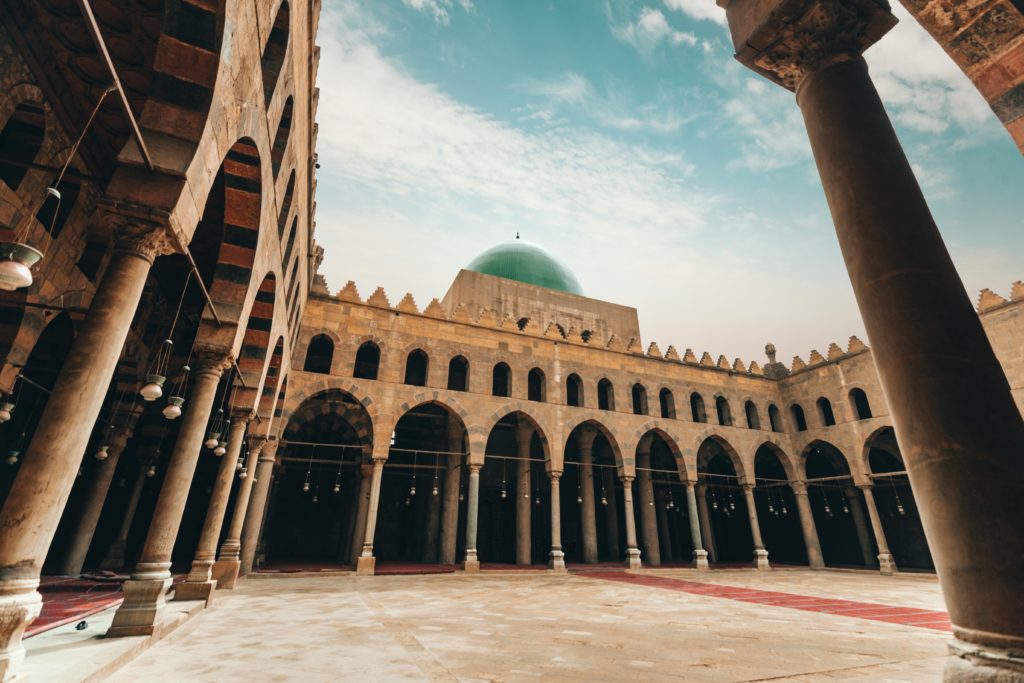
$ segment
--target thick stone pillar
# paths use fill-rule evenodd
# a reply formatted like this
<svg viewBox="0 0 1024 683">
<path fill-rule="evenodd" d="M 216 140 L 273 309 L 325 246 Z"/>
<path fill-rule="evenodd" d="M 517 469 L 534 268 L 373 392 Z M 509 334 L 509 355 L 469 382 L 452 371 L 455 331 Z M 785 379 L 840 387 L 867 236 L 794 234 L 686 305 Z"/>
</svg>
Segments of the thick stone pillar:
<svg viewBox="0 0 1024 683">
<path fill-rule="evenodd" d="M 628 476 L 622 476 L 624 504 L 624 519 L 626 538 L 626 548 L 625 567 L 629 569 L 637 569 L 641 567 L 640 551 L 637 546 L 637 540 L 635 524 L 635 516 L 632 490 L 633 478 Z"/>
<path fill-rule="evenodd" d="M 360 476 L 355 518 L 353 528 L 349 558 L 350 563 L 355 565 L 361 552 L 365 534 L 366 522 L 369 506 L 372 478 L 372 465 L 364 462 L 360 467 Z"/>
<path fill-rule="evenodd" d="M 480 570 L 480 564 L 477 552 L 477 535 L 479 504 L 479 486 L 481 465 L 470 463 L 469 468 L 469 474 L 468 491 L 465 559 L 463 564 L 464 572 L 474 572 Z"/>
<path fill-rule="evenodd" d="M 795 497 L 800 524 L 810 568 L 815 569 L 821 569 L 825 567 L 824 561 L 809 499 L 806 482 L 800 481 L 795 481 L 790 485 Z"/>
<path fill-rule="evenodd" d="M 637 453 L 637 477 L 639 497 L 642 539 L 647 551 L 646 561 L 648 565 L 656 567 L 661 565 L 661 550 L 658 535 L 658 520 L 654 502 L 653 484 L 650 470 L 650 444 L 641 444 Z"/>
<path fill-rule="evenodd" d="M 375 449 L 374 457 L 372 461 L 372 468 L 370 488 L 370 494 L 367 511 L 365 529 L 361 554 L 357 560 L 356 571 L 357 575 L 373 575 L 375 571 L 375 558 L 373 554 L 373 547 L 378 510 L 382 477 L 385 457 L 377 457 L 381 452 Z"/>
<path fill-rule="evenodd" d="M 221 546 L 218 560 L 214 566 L 213 572 L 217 589 L 234 589 L 240 571 L 241 536 L 256 473 L 259 455 L 267 441 L 262 438 L 251 447 L 244 465 L 247 476 L 240 481 L 231 518 L 225 539 Z"/>
<path fill-rule="evenodd" d="M 448 437 L 448 450 L 450 454 L 445 462 L 443 513 L 441 529 L 441 536 L 440 563 L 446 565 L 455 565 L 456 556 L 461 480 L 464 428 L 450 419 Z"/>
<path fill-rule="evenodd" d="M 690 530 L 693 548 L 692 555 L 694 569 L 704 570 L 709 568 L 708 561 L 708 554 L 704 549 L 702 541 L 702 533 L 701 526 L 698 515 L 698 506 L 694 482 L 686 481 L 687 508 L 690 526 Z"/>
<path fill-rule="evenodd" d="M 152 519 L 140 559 L 130 579 L 123 584 L 124 601 L 115 614 L 113 622 L 106 635 L 112 637 L 153 634 L 159 613 L 165 604 L 165 594 L 171 583 L 171 556 L 197 462 L 201 451 L 219 380 L 230 358 L 224 352 L 196 352 L 193 364 L 195 380 Z"/>
<path fill-rule="evenodd" d="M 806 0 L 767 21 L 776 4 L 733 0 L 727 9 L 731 32 L 742 62 L 795 91 L 855 294 L 872 347 L 873 358 L 892 417 L 957 640 L 946 674 L 948 680 L 967 680 L 1024 678 L 1024 623 L 1021 594 L 1024 577 L 1023 479 L 1019 472 L 1024 446 L 1024 423 L 1006 378 L 949 255 L 860 54 L 896 23 L 885 2 L 834 2 Z"/>
<path fill-rule="evenodd" d="M 131 431 L 123 428 L 114 433 L 110 441 L 107 458 L 98 464 L 86 501 L 80 515 L 79 524 L 70 548 L 61 568 L 61 575 L 78 576 L 82 571 L 117 465 L 131 435 Z"/>
<path fill-rule="evenodd" d="M 557 572 L 566 572 L 566 567 L 561 542 L 560 486 L 559 481 L 563 472 L 551 471 L 549 475 L 550 481 L 551 547 L 548 566 L 550 570 Z"/>
<path fill-rule="evenodd" d="M 15 480 L 0 511 L 0 681 L 13 678 L 25 653 L 21 640 L 25 628 L 38 616 L 42 602 L 37 590 L 40 572 L 76 477 L 82 459 L 138 305 L 138 303 L 155 256 L 172 251 L 161 226 L 131 225 L 121 232 L 101 282 L 68 353 Z"/>
<path fill-rule="evenodd" d="M 596 437 L 596 433 L 589 430 L 581 430 L 578 438 L 581 460 L 579 471 L 579 478 L 581 489 L 581 520 L 583 548 L 583 562 L 592 564 L 598 562 L 598 552 L 595 501 L 594 495 L 593 454 L 593 443 Z"/>
<path fill-rule="evenodd" d="M 707 502 L 707 485 L 702 483 L 698 483 L 696 492 L 702 541 L 704 541 L 708 556 L 710 562 L 717 562 L 718 559 L 714 536 L 711 525 L 709 508 Z"/>
<path fill-rule="evenodd" d="M 855 528 L 864 564 L 870 567 L 876 563 L 871 539 L 860 498 L 856 493 L 856 488 L 851 487 L 844 490 L 842 494 L 846 499 Z"/>
<path fill-rule="evenodd" d="M 250 476 L 254 477 L 253 488 L 250 497 L 250 503 L 245 515 L 241 539 L 240 562 L 239 571 L 240 575 L 246 575 L 252 572 L 254 562 L 270 493 L 279 441 L 271 439 L 260 451 L 255 471 L 250 471 Z"/>
<path fill-rule="evenodd" d="M 428 496 L 426 516 L 425 537 L 421 553 L 421 561 L 428 563 L 437 563 L 439 554 L 439 535 L 441 523 L 442 501 L 442 493 L 443 483 L 441 479 L 440 465 L 436 463 L 434 473 L 437 477 L 436 482 L 432 474 L 431 486 L 429 490 L 425 492 Z"/>
<path fill-rule="evenodd" d="M 147 477 L 148 463 L 140 460 L 139 467 L 122 519 L 117 536 L 110 546 L 105 557 L 100 565 L 100 569 L 119 569 L 126 566 L 126 554 L 127 540 Z"/>
<path fill-rule="evenodd" d="M 529 566 L 532 562 L 532 508 L 530 447 L 534 429 L 526 423 L 518 423 L 517 430 L 516 511 L 516 564 Z"/>
<path fill-rule="evenodd" d="M 863 493 L 865 503 L 878 548 L 879 553 L 877 557 L 881 573 L 887 575 L 896 574 L 897 568 L 888 546 L 885 534 L 873 495 L 873 487 L 869 485 L 863 485 L 859 487 Z M 855 489 L 851 498 L 851 504 L 855 499 Z"/>
<path fill-rule="evenodd" d="M 614 471 L 609 467 L 600 467 L 599 472 L 602 482 L 602 489 L 607 500 L 607 504 L 602 506 L 605 516 L 606 538 L 610 554 L 614 557 L 620 556 L 620 544 L 618 520 L 618 513 Z"/>
<path fill-rule="evenodd" d="M 755 500 L 753 493 L 754 486 L 751 484 L 743 484 L 742 486 L 746 501 L 750 523 L 754 546 L 754 554 L 753 565 L 755 569 L 764 570 L 769 568 L 768 553 L 764 546 L 761 534 Z"/>
<path fill-rule="evenodd" d="M 663 491 L 660 494 L 655 496 L 655 502 L 654 515 L 656 515 L 658 535 L 660 538 L 660 549 L 664 563 L 671 563 L 675 561 L 675 554 L 672 541 L 669 517 L 669 512 L 666 507 L 668 499 Z"/>
</svg>

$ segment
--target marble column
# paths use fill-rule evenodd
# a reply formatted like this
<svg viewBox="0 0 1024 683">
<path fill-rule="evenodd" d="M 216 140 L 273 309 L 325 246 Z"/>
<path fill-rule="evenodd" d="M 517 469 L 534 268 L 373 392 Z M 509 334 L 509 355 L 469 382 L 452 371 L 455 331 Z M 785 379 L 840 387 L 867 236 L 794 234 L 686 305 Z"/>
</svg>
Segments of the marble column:
<svg viewBox="0 0 1024 683">
<path fill-rule="evenodd" d="M 850 279 L 872 348 L 872 355 L 891 414 L 956 637 L 946 674 L 947 680 L 1024 679 L 1024 621 L 1021 617 L 1021 586 L 1024 582 L 1024 535 L 1021 510 L 1024 497 L 1024 477 L 1020 477 L 1020 454 L 1024 452 L 1024 420 L 971 300 L 967 294 L 860 54 L 897 22 L 884 2 L 845 3 L 805 0 L 776 16 L 777 3 L 746 0 L 719 0 L 726 8 L 739 60 L 796 93 Z"/>
<path fill-rule="evenodd" d="M 592 564 L 598 562 L 598 553 L 593 466 L 593 444 L 597 433 L 589 430 L 581 430 L 578 438 L 581 460 L 578 474 L 581 488 L 580 496 L 582 500 L 580 507 L 583 548 L 583 562 Z"/>
<path fill-rule="evenodd" d="M 349 562 L 354 565 L 357 563 L 363 544 L 370 498 L 372 479 L 372 465 L 364 462 L 360 466 L 360 476 L 357 503 L 349 556 Z"/>
<path fill-rule="evenodd" d="M 456 424 L 455 420 L 450 419 L 448 426 L 448 456 L 445 460 L 443 510 L 441 520 L 441 553 L 440 560 L 441 564 L 455 564 L 455 547 L 458 541 L 459 533 L 459 491 L 462 486 L 462 473 L 463 435 L 466 429 L 460 424 Z"/>
<path fill-rule="evenodd" d="M 532 562 L 532 521 L 531 466 L 530 457 L 533 428 L 525 423 L 519 423 L 516 432 L 517 437 L 516 486 L 516 564 L 529 566 Z"/>
<path fill-rule="evenodd" d="M 193 356 L 194 381 L 175 445 L 151 521 L 141 557 L 130 579 L 123 584 L 124 600 L 116 613 L 106 636 L 113 637 L 153 634 L 159 614 L 165 605 L 165 594 L 171 583 L 171 556 L 205 434 L 220 378 L 230 359 L 227 353 L 198 350 Z"/>
<path fill-rule="evenodd" d="M 654 505 L 654 497 L 652 479 L 652 474 L 650 470 L 650 444 L 641 444 L 637 453 L 637 480 L 639 492 L 641 527 L 643 543 L 647 551 L 646 561 L 648 565 L 656 567 L 661 565 L 661 549 L 658 536 L 658 523 L 657 512 Z"/>
<path fill-rule="evenodd" d="M 155 257 L 173 251 L 162 226 L 133 224 L 121 230 L 99 287 L 71 345 L 18 472 L 0 512 L 0 680 L 13 679 L 24 656 L 22 634 L 40 612 L 41 598 L 37 590 L 39 575 L 77 475 L 81 460 L 104 400 Z"/>
<path fill-rule="evenodd" d="M 632 491 L 633 477 L 622 476 L 624 508 L 624 518 L 626 538 L 626 548 L 625 567 L 629 569 L 639 569 L 641 565 L 640 551 L 637 546 L 634 505 Z"/>
<path fill-rule="evenodd" d="M 699 520 L 701 528 L 701 537 L 705 544 L 705 548 L 708 553 L 708 558 L 710 562 L 717 562 L 718 560 L 716 545 L 711 525 L 709 508 L 707 502 L 707 485 L 702 483 L 698 483 L 696 492 L 699 516 Z"/>
<path fill-rule="evenodd" d="M 809 499 L 806 482 L 800 481 L 795 481 L 790 485 L 795 497 L 800 524 L 810 568 L 815 569 L 821 569 L 825 567 L 824 561 Z"/>
<path fill-rule="evenodd" d="M 655 498 L 655 502 L 654 515 L 656 516 L 658 533 L 660 537 L 660 548 L 664 562 L 669 563 L 674 562 L 675 556 L 671 535 L 671 528 L 669 520 L 669 512 L 666 506 L 668 503 L 668 498 L 662 490 Z"/>
<path fill-rule="evenodd" d="M 256 473 L 259 455 L 266 443 L 265 439 L 261 438 L 253 443 L 244 465 L 246 477 L 240 481 L 226 537 L 221 546 L 218 559 L 214 566 L 213 572 L 217 589 L 231 590 L 235 587 L 240 570 L 241 536 Z"/>
<path fill-rule="evenodd" d="M 427 492 L 427 503 L 425 533 L 425 537 L 420 557 L 424 563 L 437 563 L 439 555 L 439 536 L 441 524 L 442 504 L 442 493 L 443 485 L 440 461 L 435 463 L 432 475 L 430 488 Z"/>
<path fill-rule="evenodd" d="M 462 569 L 467 572 L 480 571 L 480 564 L 477 552 L 477 535 L 479 504 L 479 489 L 481 465 L 472 463 L 469 466 L 468 498 L 467 505 L 466 542 L 465 558 Z"/>
<path fill-rule="evenodd" d="M 871 539 L 860 498 L 853 487 L 849 487 L 840 494 L 846 498 L 855 529 L 862 557 L 865 565 L 871 567 L 876 563 Z"/>
<path fill-rule="evenodd" d="M 877 557 L 881 574 L 891 575 L 897 572 L 896 564 L 888 546 L 884 530 L 873 495 L 873 487 L 869 485 L 863 485 L 859 487 L 863 493 L 864 501 L 874 534 L 879 552 Z"/>
<path fill-rule="evenodd" d="M 549 570 L 557 572 L 566 572 L 566 567 L 561 542 L 560 483 L 562 472 L 552 470 L 549 474 L 550 481 L 551 547 L 548 566 Z"/>
<path fill-rule="evenodd" d="M 754 553 L 753 565 L 755 569 L 764 570 L 769 568 L 768 553 L 764 546 L 761 534 L 755 500 L 753 493 L 754 486 L 751 484 L 743 484 L 742 487 L 745 495 L 754 547 Z"/>
<path fill-rule="evenodd" d="M 356 575 L 373 575 L 375 571 L 375 558 L 373 554 L 373 546 L 377 519 L 381 485 L 385 457 L 377 457 L 382 454 L 376 448 L 372 464 L 370 491 L 362 549 L 356 565 Z"/>
<path fill-rule="evenodd" d="M 275 439 L 269 441 L 260 451 L 255 471 L 249 474 L 254 478 L 249 507 L 246 511 L 241 538 L 239 575 L 246 575 L 252 572 L 254 561 L 258 546 L 273 479 L 273 471 L 280 442 Z"/>
<path fill-rule="evenodd" d="M 109 548 L 105 557 L 100 564 L 100 569 L 119 569 L 126 566 L 126 556 L 127 540 L 147 477 L 148 463 L 140 460 L 139 467 L 128 501 L 122 516 L 121 523 L 117 535 Z"/>
<path fill-rule="evenodd" d="M 612 557 L 618 557 L 620 553 L 620 543 L 619 532 L 617 499 L 615 483 L 615 473 L 611 467 L 601 467 L 598 472 L 602 482 L 602 489 L 608 504 L 602 505 L 605 516 L 606 538 L 608 544 L 609 552 Z"/>
<path fill-rule="evenodd" d="M 692 543 L 693 547 L 692 554 L 693 565 L 695 569 L 704 570 L 709 568 L 708 561 L 708 554 L 704 549 L 702 542 L 702 533 L 698 513 L 697 499 L 695 492 L 695 482 L 685 481 L 686 489 L 687 507 Z"/>
<path fill-rule="evenodd" d="M 80 513 L 79 524 L 69 550 L 61 567 L 60 574 L 76 577 L 81 573 L 94 536 L 95 532 L 117 465 L 131 435 L 131 430 L 121 429 L 113 434 L 108 445 L 107 458 L 99 463 L 94 474 L 86 501 Z"/>
</svg>

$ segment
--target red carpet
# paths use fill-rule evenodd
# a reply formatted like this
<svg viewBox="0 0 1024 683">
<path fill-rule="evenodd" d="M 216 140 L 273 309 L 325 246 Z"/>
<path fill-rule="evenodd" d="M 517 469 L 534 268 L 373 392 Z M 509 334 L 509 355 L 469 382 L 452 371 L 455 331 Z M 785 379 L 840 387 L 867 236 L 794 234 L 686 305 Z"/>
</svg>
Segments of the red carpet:
<svg viewBox="0 0 1024 683">
<path fill-rule="evenodd" d="M 42 607 L 40 615 L 26 630 L 25 637 L 30 637 L 63 625 L 75 622 L 119 604 L 122 600 L 120 581 L 106 582 L 99 582 L 70 577 L 42 577 L 39 589 L 42 596 Z"/>
<path fill-rule="evenodd" d="M 658 576 L 602 571 L 598 572 L 577 572 L 582 576 L 683 592 L 750 603 L 776 606 L 812 612 L 827 613 L 945 631 L 951 631 L 951 622 L 946 612 L 803 595 L 697 582 Z"/>
<path fill-rule="evenodd" d="M 435 574 L 454 573 L 459 567 L 455 565 L 421 564 L 417 563 L 384 562 L 378 562 L 375 567 L 375 575 L 402 575 Z"/>
</svg>

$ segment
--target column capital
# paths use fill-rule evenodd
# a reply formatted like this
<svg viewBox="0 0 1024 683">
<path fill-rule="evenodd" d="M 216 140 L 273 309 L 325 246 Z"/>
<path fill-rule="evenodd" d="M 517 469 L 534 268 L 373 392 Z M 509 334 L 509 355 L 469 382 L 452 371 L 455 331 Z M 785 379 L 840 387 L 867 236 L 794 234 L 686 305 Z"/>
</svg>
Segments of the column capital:
<svg viewBox="0 0 1024 683">
<path fill-rule="evenodd" d="M 755 487 L 755 484 L 747 482 L 743 482 L 741 486 L 745 493 L 752 493 Z"/>
<path fill-rule="evenodd" d="M 795 495 L 807 495 L 808 491 L 807 482 L 802 480 L 795 480 L 790 482 L 790 487 L 794 494 Z"/>
<path fill-rule="evenodd" d="M 159 256 L 175 253 L 177 249 L 167 234 L 165 226 L 155 222 L 133 219 L 126 220 L 117 228 L 114 245 L 115 250 L 136 254 L 151 263 Z"/>
<path fill-rule="evenodd" d="M 856 484 L 856 488 L 860 489 L 862 491 L 869 491 L 873 489 L 873 483 L 862 483 L 860 484 Z"/>
<path fill-rule="evenodd" d="M 835 63 L 857 58 L 897 23 L 886 0 L 776 0 L 772 3 L 753 0 L 719 0 L 718 4 L 726 9 L 727 18 L 738 61 L 772 81 L 795 92 L 805 78 Z"/>
<path fill-rule="evenodd" d="M 562 476 L 564 472 L 553 470 L 548 472 L 549 478 L 553 481 L 558 481 Z"/>
<path fill-rule="evenodd" d="M 626 474 L 620 475 L 620 479 L 624 486 L 630 486 L 636 477 Z"/>
<path fill-rule="evenodd" d="M 223 374 L 224 370 L 231 366 L 233 357 L 231 353 L 223 349 L 211 346 L 198 345 L 193 349 L 192 356 L 191 365 L 196 375 L 207 374 L 212 374 L 219 377 Z"/>
<path fill-rule="evenodd" d="M 471 475 L 475 474 L 479 474 L 483 464 L 475 463 L 469 463 L 469 470 Z"/>
<path fill-rule="evenodd" d="M 274 439 L 266 441 L 266 442 L 259 451 L 258 462 L 274 462 L 276 459 L 276 453 L 279 447 L 280 443 L 278 440 Z"/>
</svg>

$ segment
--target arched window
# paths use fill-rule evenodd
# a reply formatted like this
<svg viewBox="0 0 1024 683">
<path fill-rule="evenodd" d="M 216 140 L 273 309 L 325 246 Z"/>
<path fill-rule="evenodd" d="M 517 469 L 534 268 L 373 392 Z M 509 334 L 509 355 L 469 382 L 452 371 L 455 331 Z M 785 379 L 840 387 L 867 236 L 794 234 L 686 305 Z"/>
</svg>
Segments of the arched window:
<svg viewBox="0 0 1024 683">
<path fill-rule="evenodd" d="M 817 405 L 823 425 L 827 427 L 836 425 L 835 418 L 830 401 L 824 397 L 820 397 L 817 401 Z"/>
<path fill-rule="evenodd" d="M 354 366 L 354 377 L 364 379 L 376 380 L 378 377 L 380 358 L 380 349 L 378 345 L 370 340 L 362 344 L 357 351 Z"/>
<path fill-rule="evenodd" d="M 676 413 L 674 397 L 671 391 L 667 388 L 662 388 L 659 395 L 660 403 L 661 417 L 668 419 L 676 419 Z"/>
<path fill-rule="evenodd" d="M 614 411 L 615 407 L 614 402 L 614 391 L 612 383 L 608 379 L 604 378 L 599 381 L 598 386 L 598 407 L 602 410 Z"/>
<path fill-rule="evenodd" d="M 511 396 L 511 371 L 508 365 L 503 361 L 494 366 L 492 374 L 492 395 L 496 396 L 507 397 Z"/>
<path fill-rule="evenodd" d="M 528 400 L 542 402 L 546 401 L 546 384 L 544 372 L 539 368 L 532 368 L 528 375 Z"/>
<path fill-rule="evenodd" d="M 862 390 L 858 388 L 854 388 L 850 393 L 850 400 L 854 408 L 857 419 L 862 420 L 873 417 L 869 402 L 866 393 Z"/>
<path fill-rule="evenodd" d="M 690 397 L 690 402 L 693 422 L 707 423 L 707 419 L 705 405 L 703 398 L 699 393 L 693 392 Z"/>
<path fill-rule="evenodd" d="M 573 373 L 568 376 L 566 383 L 566 402 L 568 406 L 580 407 L 584 406 L 583 386 L 581 378 L 577 374 Z"/>
<path fill-rule="evenodd" d="M 794 423 L 798 432 L 802 432 L 807 430 L 807 425 L 804 412 L 801 406 L 797 404 L 791 405 L 791 412 Z"/>
<path fill-rule="evenodd" d="M 633 413 L 639 415 L 644 415 L 648 414 L 648 410 L 646 390 L 641 384 L 637 383 L 632 386 L 632 401 Z"/>
<path fill-rule="evenodd" d="M 288 1 L 284 0 L 279 9 L 261 59 L 262 74 L 265 104 L 269 104 L 275 90 L 284 61 L 288 45 L 290 28 L 290 15 Z"/>
<path fill-rule="evenodd" d="M 62 231 L 76 203 L 80 190 L 80 184 L 72 179 L 65 178 L 60 184 L 59 190 L 61 197 L 58 203 L 57 198 L 48 194 L 44 202 L 36 214 L 37 219 L 51 236 L 56 239 Z"/>
<path fill-rule="evenodd" d="M 468 391 L 469 364 L 467 359 L 460 355 L 453 357 L 450 361 L 448 375 L 447 389 L 455 391 Z"/>
<path fill-rule="evenodd" d="M 783 431 L 782 427 L 781 416 L 778 409 L 774 404 L 770 404 L 768 408 L 768 415 L 772 432 L 780 433 Z"/>
<path fill-rule="evenodd" d="M 291 128 L 293 100 L 290 95 L 283 106 L 281 116 L 271 152 L 272 167 L 274 178 L 277 178 L 287 146 Z"/>
<path fill-rule="evenodd" d="M 719 424 L 723 426 L 732 426 L 733 422 L 730 407 L 726 398 L 722 396 L 717 396 L 715 399 L 716 410 Z"/>
<path fill-rule="evenodd" d="M 418 386 L 425 386 L 427 381 L 429 359 L 427 353 L 420 349 L 415 349 L 409 353 L 406 363 L 405 376 L 404 384 Z"/>
<path fill-rule="evenodd" d="M 12 190 L 17 191 L 22 180 L 42 147 L 45 131 L 45 116 L 43 108 L 38 104 L 26 102 L 17 106 L 0 133 L 0 148 L 3 158 L 0 162 L 0 179 L 8 185 Z"/>
<path fill-rule="evenodd" d="M 744 406 L 745 414 L 748 428 L 757 430 L 761 429 L 758 411 L 756 405 L 751 400 L 747 400 Z"/>
<path fill-rule="evenodd" d="M 330 374 L 331 370 L 334 350 L 334 344 L 330 337 L 324 334 L 318 334 L 311 339 L 308 348 L 303 370 L 307 372 Z"/>
</svg>

